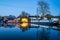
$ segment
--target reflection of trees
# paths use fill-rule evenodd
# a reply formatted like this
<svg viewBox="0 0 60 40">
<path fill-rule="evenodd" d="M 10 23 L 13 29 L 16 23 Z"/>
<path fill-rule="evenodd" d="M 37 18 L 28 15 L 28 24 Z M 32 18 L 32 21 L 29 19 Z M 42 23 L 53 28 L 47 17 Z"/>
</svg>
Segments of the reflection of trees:
<svg viewBox="0 0 60 40">
<path fill-rule="evenodd" d="M 40 40 L 49 40 L 50 34 L 50 29 L 43 29 L 41 33 L 40 32 L 41 36 Z M 43 30 L 44 30 L 44 31 L 43 32 Z"/>
<path fill-rule="evenodd" d="M 58 35 L 58 39 L 60 39 L 60 30 L 58 30 L 57 37 Z"/>
</svg>

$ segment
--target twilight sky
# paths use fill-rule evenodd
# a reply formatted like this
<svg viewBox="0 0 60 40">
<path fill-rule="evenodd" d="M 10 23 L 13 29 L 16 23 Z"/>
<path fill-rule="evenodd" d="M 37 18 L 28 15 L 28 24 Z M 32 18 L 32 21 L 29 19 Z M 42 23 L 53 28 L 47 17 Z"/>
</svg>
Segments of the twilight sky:
<svg viewBox="0 0 60 40">
<path fill-rule="evenodd" d="M 18 16 L 22 11 L 26 11 L 28 13 L 32 15 L 35 15 L 36 13 L 36 9 L 38 5 L 37 6 L 38 0 L 0 0 L 0 15 L 2 16 L 9 15 L 13 15 Z M 60 11 L 60 0 L 46 0 L 50 7 L 51 14 L 54 15 L 58 15 L 58 14 Z"/>
</svg>

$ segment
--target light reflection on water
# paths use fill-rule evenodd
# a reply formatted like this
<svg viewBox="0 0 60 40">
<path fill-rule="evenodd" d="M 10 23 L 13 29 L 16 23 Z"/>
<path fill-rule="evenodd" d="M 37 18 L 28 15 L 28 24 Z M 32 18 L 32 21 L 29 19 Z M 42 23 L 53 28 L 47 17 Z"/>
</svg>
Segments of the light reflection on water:
<svg viewBox="0 0 60 40">
<path fill-rule="evenodd" d="M 10 27 L 4 28 L 6 27 L 0 27 L 0 38 L 21 38 L 19 39 L 23 38 L 28 40 L 30 39 L 35 40 L 37 40 L 37 28 L 30 28 L 24 32 L 22 32 L 22 30 L 16 26 L 17 27 L 8 28 Z M 59 37 L 60 33 L 60 32 L 56 30 L 48 29 L 50 30 L 44 30 L 46 31 L 50 31 L 49 34 L 50 38 L 49 36 L 49 40 L 59 40 L 60 39 L 60 35 Z M 40 28 L 38 28 L 38 33 L 39 39 L 41 37 L 41 33 L 42 29 Z M 47 35 L 47 34 L 46 33 L 46 35 Z M 27 39 L 27 38 L 28 38 L 29 39 Z M 59 34 L 58 34 L 58 33 L 59 33 Z"/>
</svg>

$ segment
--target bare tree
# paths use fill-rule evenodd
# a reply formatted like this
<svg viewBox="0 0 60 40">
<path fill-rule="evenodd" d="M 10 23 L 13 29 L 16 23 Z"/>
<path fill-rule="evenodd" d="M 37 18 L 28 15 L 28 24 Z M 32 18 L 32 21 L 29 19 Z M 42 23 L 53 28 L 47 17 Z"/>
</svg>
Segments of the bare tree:
<svg viewBox="0 0 60 40">
<path fill-rule="evenodd" d="M 45 14 L 49 12 L 49 6 L 47 2 L 43 1 L 39 1 L 38 3 L 39 7 L 39 11 L 42 15 L 43 18 Z"/>
</svg>

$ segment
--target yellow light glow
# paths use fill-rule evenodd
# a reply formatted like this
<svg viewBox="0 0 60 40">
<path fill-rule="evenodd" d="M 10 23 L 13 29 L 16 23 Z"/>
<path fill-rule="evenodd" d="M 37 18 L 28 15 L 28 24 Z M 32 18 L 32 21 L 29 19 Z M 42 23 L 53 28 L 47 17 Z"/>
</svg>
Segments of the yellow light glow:
<svg viewBox="0 0 60 40">
<path fill-rule="evenodd" d="M 28 22 L 28 18 L 22 18 L 21 22 Z"/>
<path fill-rule="evenodd" d="M 27 28 L 28 27 L 28 23 L 22 23 L 21 26 L 23 28 Z"/>
<path fill-rule="evenodd" d="M 22 24 L 21 22 L 20 27 L 25 28 L 27 28 L 29 26 L 28 19 L 29 18 L 22 18 L 21 20 Z"/>
</svg>

